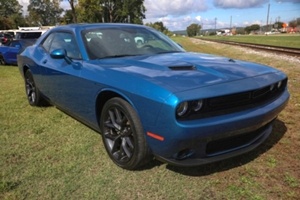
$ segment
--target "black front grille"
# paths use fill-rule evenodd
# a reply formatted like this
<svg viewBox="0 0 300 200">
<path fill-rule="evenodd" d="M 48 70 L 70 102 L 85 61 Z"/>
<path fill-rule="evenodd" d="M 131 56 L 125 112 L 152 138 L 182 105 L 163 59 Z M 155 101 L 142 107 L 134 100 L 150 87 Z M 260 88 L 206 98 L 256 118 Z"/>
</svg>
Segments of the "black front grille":
<svg viewBox="0 0 300 200">
<path fill-rule="evenodd" d="M 254 98 L 258 98 L 268 94 L 270 91 L 271 93 L 271 87 L 272 87 L 274 86 L 269 86 L 267 87 L 253 91 L 252 93 L 252 97 Z"/>
<path fill-rule="evenodd" d="M 187 115 L 182 117 L 178 117 L 179 120 L 188 120 L 209 117 L 231 113 L 236 112 L 267 103 L 279 97 L 283 92 L 287 86 L 287 79 L 284 80 L 265 87 L 250 91 L 222 96 L 205 99 L 203 99 L 203 107 L 200 111 L 196 112 L 190 111 Z"/>
<path fill-rule="evenodd" d="M 273 84 L 256 90 L 246 92 L 218 97 L 207 99 L 207 104 L 208 108 L 205 108 L 209 111 L 216 110 L 220 110 L 242 106 L 249 105 L 253 105 L 265 102 L 273 99 L 281 94 L 286 87 L 287 81 L 288 80 L 284 80 L 283 82 L 282 80 L 280 87 L 278 87 L 278 83 Z"/>
<path fill-rule="evenodd" d="M 207 100 L 208 104 L 208 107 L 212 109 L 220 109 L 229 108 L 235 106 L 241 105 L 249 103 L 249 101 L 251 98 L 251 93 L 247 92 L 243 93 L 242 93 L 225 96 L 213 98 Z"/>
</svg>

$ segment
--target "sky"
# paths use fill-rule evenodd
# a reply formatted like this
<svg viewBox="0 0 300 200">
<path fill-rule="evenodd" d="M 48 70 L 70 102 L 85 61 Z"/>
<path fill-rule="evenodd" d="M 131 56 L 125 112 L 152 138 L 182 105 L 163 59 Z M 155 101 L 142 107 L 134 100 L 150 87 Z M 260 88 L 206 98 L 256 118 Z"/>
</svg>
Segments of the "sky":
<svg viewBox="0 0 300 200">
<path fill-rule="evenodd" d="M 300 0 L 145 0 L 144 5 L 146 8 L 146 18 L 143 23 L 153 23 L 158 21 L 162 22 L 170 31 L 185 30 L 190 24 L 195 23 L 200 24 L 203 29 L 215 29 L 215 25 L 217 29 L 232 27 L 242 27 L 249 26 L 253 24 L 266 25 L 267 23 L 268 6 L 270 5 L 269 16 L 269 24 L 278 21 L 289 23 L 288 22 L 300 17 Z M 61 3 L 61 7 L 65 9 L 70 9 L 70 7 L 67 0 L 65 0 Z M 19 3 L 26 9 L 29 0 L 19 0 Z"/>
</svg>

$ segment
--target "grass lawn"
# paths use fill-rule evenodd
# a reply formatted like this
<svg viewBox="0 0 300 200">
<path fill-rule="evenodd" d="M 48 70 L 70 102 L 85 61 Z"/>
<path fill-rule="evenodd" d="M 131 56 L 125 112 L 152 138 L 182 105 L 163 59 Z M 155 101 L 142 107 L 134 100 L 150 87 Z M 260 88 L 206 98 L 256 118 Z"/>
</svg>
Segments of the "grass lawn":
<svg viewBox="0 0 300 200">
<path fill-rule="evenodd" d="M 234 47 L 203 42 L 195 44 L 190 38 L 173 38 L 183 45 L 187 50 L 218 54 L 236 59 L 241 59 L 269 65 L 282 70 L 288 74 L 291 97 L 289 104 L 276 121 L 271 137 L 255 151 L 229 160 L 193 168 L 180 168 L 154 161 L 143 169 L 138 171 L 127 171 L 117 167 L 110 160 L 106 153 L 99 134 L 90 129 L 53 107 L 36 108 L 29 106 L 25 97 L 24 84 L 17 67 L 11 66 L 0 66 L 0 166 L 1 170 L 0 179 L 0 199 L 59 199 L 200 199 L 297 199 L 300 195 L 300 122 L 300 73 L 299 62 L 284 60 L 276 56 L 271 58 L 251 53 L 246 53 Z"/>
<path fill-rule="evenodd" d="M 270 45 L 274 46 L 291 47 L 296 48 L 300 48 L 300 34 L 282 34 L 278 35 L 267 35 L 269 36 L 263 35 L 245 35 L 225 36 L 210 36 L 200 37 L 198 38 L 208 39 L 221 40 L 239 42 L 249 43 L 260 44 Z"/>
</svg>

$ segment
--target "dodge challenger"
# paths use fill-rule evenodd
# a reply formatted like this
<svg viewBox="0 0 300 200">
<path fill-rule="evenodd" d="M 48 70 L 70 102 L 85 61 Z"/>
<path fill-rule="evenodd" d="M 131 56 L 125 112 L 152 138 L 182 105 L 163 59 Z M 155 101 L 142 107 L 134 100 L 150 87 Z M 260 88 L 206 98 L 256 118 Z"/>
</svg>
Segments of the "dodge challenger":
<svg viewBox="0 0 300 200">
<path fill-rule="evenodd" d="M 289 101 L 289 93 L 287 87 L 288 77 L 279 70 L 259 64 L 212 55 L 188 52 L 166 36 L 152 28 L 140 25 L 103 23 L 101 24 L 75 24 L 55 27 L 40 37 L 35 44 L 25 49 L 18 57 L 18 66 L 24 79 L 26 95 L 30 105 L 35 106 L 52 105 L 91 128 L 100 133 L 105 148 L 111 160 L 121 168 L 132 170 L 139 168 L 154 158 L 178 166 L 195 166 L 222 160 L 254 150 L 272 134 L 272 124 Z"/>
</svg>

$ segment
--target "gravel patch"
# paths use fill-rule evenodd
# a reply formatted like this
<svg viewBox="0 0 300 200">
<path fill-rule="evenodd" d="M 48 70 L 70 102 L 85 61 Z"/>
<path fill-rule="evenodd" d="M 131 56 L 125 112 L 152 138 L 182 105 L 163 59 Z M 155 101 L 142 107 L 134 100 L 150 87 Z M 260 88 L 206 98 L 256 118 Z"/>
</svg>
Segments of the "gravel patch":
<svg viewBox="0 0 300 200">
<path fill-rule="evenodd" d="M 300 64 L 300 58 L 295 56 L 291 56 L 282 54 L 275 53 L 263 51 L 251 49 L 252 48 L 242 47 L 237 46 L 229 45 L 233 48 L 244 53 L 257 55 L 268 58 L 282 60 L 288 61 Z M 193 38 L 190 38 L 191 41 L 196 44 L 218 44 L 218 46 L 222 45 L 226 46 L 226 44 L 222 44 L 214 42 L 202 40 L 197 39 Z"/>
</svg>

